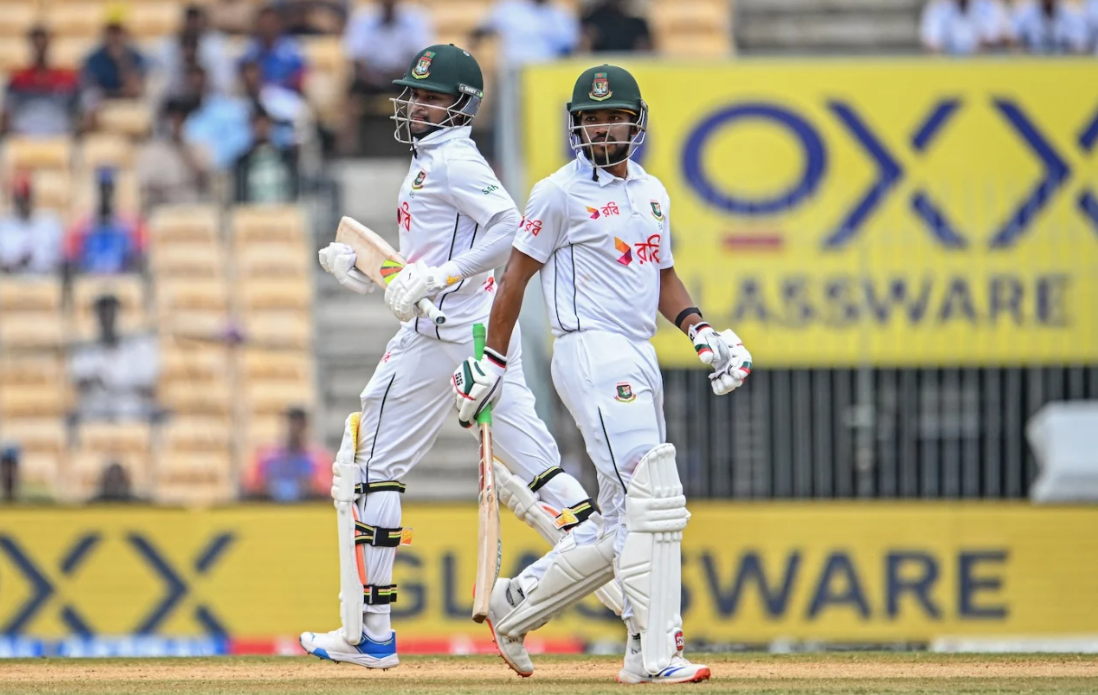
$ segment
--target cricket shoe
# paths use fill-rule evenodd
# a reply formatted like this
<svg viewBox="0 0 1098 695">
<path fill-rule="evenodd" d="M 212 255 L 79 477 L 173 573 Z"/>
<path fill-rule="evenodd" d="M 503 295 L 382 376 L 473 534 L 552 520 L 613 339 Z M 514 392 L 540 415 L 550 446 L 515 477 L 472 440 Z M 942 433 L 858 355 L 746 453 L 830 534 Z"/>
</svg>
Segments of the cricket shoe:
<svg viewBox="0 0 1098 695">
<path fill-rule="evenodd" d="M 360 644 L 353 645 L 344 640 L 341 628 L 330 632 L 318 634 L 310 632 L 302 633 L 299 638 L 300 645 L 310 654 L 330 661 L 353 663 L 367 668 L 380 669 L 388 669 L 400 665 L 396 649 L 396 634 L 392 631 L 387 641 L 377 641 L 370 638 L 364 632 Z"/>
<path fill-rule="evenodd" d="M 531 676 L 534 670 L 530 657 L 524 646 L 525 634 L 515 639 L 496 631 L 495 625 L 513 610 L 514 605 L 510 599 L 511 593 L 511 580 L 503 578 L 498 578 L 495 583 L 489 601 L 487 623 L 491 631 L 499 652 L 506 664 L 519 675 L 525 678 Z"/>
<path fill-rule="evenodd" d="M 625 684 L 644 684 L 648 683 L 665 684 L 673 684 L 708 681 L 711 676 L 710 669 L 706 665 L 694 664 L 683 658 L 681 650 L 672 657 L 670 665 L 666 667 L 656 674 L 648 674 L 643 665 L 640 635 L 632 635 L 629 641 L 623 669 L 618 673 L 617 682 Z"/>
</svg>

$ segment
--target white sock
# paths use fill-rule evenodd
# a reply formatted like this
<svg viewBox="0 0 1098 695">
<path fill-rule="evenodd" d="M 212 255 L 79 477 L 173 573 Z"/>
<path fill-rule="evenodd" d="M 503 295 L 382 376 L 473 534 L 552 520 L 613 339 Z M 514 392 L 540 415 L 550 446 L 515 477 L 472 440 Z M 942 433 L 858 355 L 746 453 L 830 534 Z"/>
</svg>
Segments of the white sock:
<svg viewBox="0 0 1098 695">
<path fill-rule="evenodd" d="M 384 642 L 389 640 L 392 633 L 389 613 L 382 613 L 364 612 L 364 624 L 367 637 L 378 642 Z"/>
</svg>

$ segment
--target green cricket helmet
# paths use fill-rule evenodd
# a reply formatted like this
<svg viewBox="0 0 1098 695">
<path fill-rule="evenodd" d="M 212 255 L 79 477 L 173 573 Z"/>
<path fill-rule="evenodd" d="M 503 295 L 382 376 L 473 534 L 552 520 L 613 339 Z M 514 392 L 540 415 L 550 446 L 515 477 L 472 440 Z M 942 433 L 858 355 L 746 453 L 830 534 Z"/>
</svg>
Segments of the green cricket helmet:
<svg viewBox="0 0 1098 695">
<path fill-rule="evenodd" d="M 605 64 L 584 70 L 575 83 L 571 100 L 567 106 L 569 117 L 569 142 L 574 152 L 582 152 L 595 167 L 613 166 L 632 157 L 644 140 L 648 117 L 648 108 L 641 96 L 639 85 L 631 73 L 618 66 Z M 628 112 L 634 116 L 634 121 L 628 124 L 632 131 L 628 140 L 600 140 L 598 144 L 605 144 L 604 157 L 595 158 L 589 138 L 584 137 L 588 131 L 605 127 L 597 125 L 583 125 L 582 120 L 584 114 L 600 110 L 619 110 Z M 618 154 L 610 154 L 612 145 L 617 145 Z"/>
<path fill-rule="evenodd" d="M 414 137 L 411 130 L 413 123 L 429 126 L 429 133 L 441 129 L 468 125 L 479 110 L 483 96 L 484 78 L 479 64 L 470 53 L 452 44 L 446 45 L 439 44 L 425 48 L 416 54 L 403 77 L 392 82 L 404 88 L 400 96 L 392 99 L 394 104 L 395 138 L 404 144 L 412 144 Z M 446 108 L 447 118 L 438 124 L 412 118 L 411 113 L 415 104 L 412 94 L 414 88 L 453 96 L 457 99 L 452 105 Z"/>
</svg>

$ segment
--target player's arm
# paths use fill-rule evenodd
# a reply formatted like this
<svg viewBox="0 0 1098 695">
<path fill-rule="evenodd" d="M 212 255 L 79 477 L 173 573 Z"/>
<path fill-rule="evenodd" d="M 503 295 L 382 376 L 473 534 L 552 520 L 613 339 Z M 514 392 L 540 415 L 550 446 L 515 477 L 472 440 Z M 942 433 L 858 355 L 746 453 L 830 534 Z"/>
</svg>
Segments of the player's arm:
<svg viewBox="0 0 1098 695">
<path fill-rule="evenodd" d="M 661 314 L 689 337 L 700 360 L 714 369 L 710 377 L 711 385 L 715 394 L 724 395 L 739 387 L 751 372 L 752 359 L 739 337 L 732 330 L 715 331 L 703 317 L 700 309 L 696 307 L 685 285 L 675 271 L 670 242 L 670 200 L 664 199 L 664 207 L 668 215 L 661 241 L 660 293 L 658 309 Z"/>
<path fill-rule="evenodd" d="M 533 276 L 545 264 L 513 247 L 490 314 L 489 326 L 486 346 L 501 354 L 506 354 L 513 331 L 520 314 L 526 287 Z"/>
</svg>

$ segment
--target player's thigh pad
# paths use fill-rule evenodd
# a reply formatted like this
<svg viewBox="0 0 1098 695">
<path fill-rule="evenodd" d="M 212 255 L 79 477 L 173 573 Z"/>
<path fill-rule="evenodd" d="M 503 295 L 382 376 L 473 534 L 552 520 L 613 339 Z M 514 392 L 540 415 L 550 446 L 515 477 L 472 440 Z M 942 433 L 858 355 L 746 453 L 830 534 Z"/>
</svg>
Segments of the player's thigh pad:
<svg viewBox="0 0 1098 695">
<path fill-rule="evenodd" d="M 670 444 L 660 444 L 642 458 L 635 469 L 627 491 L 625 521 L 627 533 L 618 561 L 618 576 L 641 633 L 643 663 L 648 673 L 658 673 L 668 666 L 677 651 L 675 634 L 680 628 L 681 590 L 681 538 L 689 517 L 675 460 L 675 447 Z"/>
<path fill-rule="evenodd" d="M 594 514 L 591 519 L 564 536 L 547 558 L 549 563 L 539 579 L 526 578 L 521 587 L 511 586 L 513 592 L 521 588 L 520 602 L 495 625 L 496 630 L 508 636 L 516 638 L 545 624 L 552 617 L 604 585 L 613 578 L 613 554 L 614 536 L 605 533 L 601 516 Z M 593 541 L 585 543 L 577 535 L 585 532 L 597 534 Z"/>
</svg>

